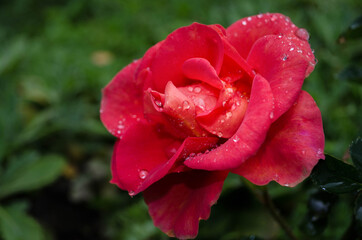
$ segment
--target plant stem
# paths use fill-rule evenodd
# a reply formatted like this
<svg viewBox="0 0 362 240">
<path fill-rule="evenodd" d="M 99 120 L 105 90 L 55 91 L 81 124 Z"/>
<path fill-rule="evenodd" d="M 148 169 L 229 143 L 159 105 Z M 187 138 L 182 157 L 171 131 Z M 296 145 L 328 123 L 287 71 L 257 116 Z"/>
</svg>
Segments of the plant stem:
<svg viewBox="0 0 362 240">
<path fill-rule="evenodd" d="M 289 238 L 293 240 L 297 240 L 291 229 L 284 218 L 282 216 L 279 211 L 274 204 L 268 192 L 267 188 L 263 188 L 262 193 L 262 197 L 261 199 L 263 203 L 269 211 L 272 216 L 278 223 L 288 236 Z"/>
</svg>

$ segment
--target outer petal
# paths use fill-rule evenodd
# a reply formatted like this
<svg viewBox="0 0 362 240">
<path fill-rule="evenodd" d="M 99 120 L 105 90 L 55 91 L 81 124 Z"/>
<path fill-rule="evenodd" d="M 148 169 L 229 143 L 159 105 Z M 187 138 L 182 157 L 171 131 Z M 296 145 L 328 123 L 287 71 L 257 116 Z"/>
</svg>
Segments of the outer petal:
<svg viewBox="0 0 362 240">
<path fill-rule="evenodd" d="M 320 112 L 313 99 L 308 93 L 303 91 L 300 95 L 297 103 L 285 114 L 273 124 L 263 145 L 256 155 L 248 160 L 233 172 L 243 176 L 255 184 L 262 185 L 274 180 L 282 185 L 289 186 L 295 186 L 309 176 L 312 169 L 319 159 L 324 159 L 323 148 L 324 150 L 324 136 L 321 116 Z"/>
<path fill-rule="evenodd" d="M 211 206 L 215 204 L 221 192 L 223 183 L 228 173 L 229 172 L 211 172 L 194 170 L 193 171 L 177 174 L 170 174 L 152 186 L 144 192 L 144 197 L 146 202 L 149 207 L 149 211 L 155 225 L 168 235 L 172 237 L 176 237 L 180 239 L 186 239 L 195 238 L 198 232 L 199 219 L 208 219 L 210 214 Z"/>
<path fill-rule="evenodd" d="M 165 164 L 170 157 L 172 152 L 171 147 L 179 147 L 181 143 L 166 135 L 162 135 L 155 130 L 151 125 L 140 123 L 132 126 L 125 134 L 122 139 L 118 140 L 115 145 L 112 160 L 112 178 L 111 182 L 117 184 L 122 189 L 129 191 L 130 196 L 134 194 L 142 183 L 146 175 L 152 170 L 163 164 Z"/>
<path fill-rule="evenodd" d="M 197 23 L 192 24 L 192 25 L 178 29 L 169 35 L 160 47 L 157 52 L 150 68 L 152 75 L 153 82 L 155 86 L 154 90 L 163 92 L 167 82 L 171 80 L 177 88 L 184 85 L 186 79 L 183 75 L 182 70 L 182 66 L 185 61 L 190 58 L 206 58 L 218 73 L 219 73 L 221 67 L 223 56 L 223 44 L 219 35 L 214 29 L 208 26 Z"/>
<path fill-rule="evenodd" d="M 140 61 L 135 61 L 120 71 L 113 79 L 103 90 L 103 95 L 101 104 L 100 115 L 102 121 L 104 125 L 110 133 L 117 137 L 121 137 L 127 129 L 143 119 L 143 95 L 142 86 L 136 83 L 134 76 L 134 73 Z"/>
<path fill-rule="evenodd" d="M 266 14 L 259 14 L 255 16 L 244 18 L 234 23 L 226 29 L 227 38 L 232 45 L 236 48 L 240 55 L 245 59 L 248 55 L 250 50 L 255 42 L 260 38 L 267 35 L 293 35 L 298 28 L 291 22 L 289 18 L 281 14 L 277 13 L 272 14 L 268 13 Z"/>
<path fill-rule="evenodd" d="M 314 64 L 311 59 L 311 51 L 308 43 L 304 41 L 304 45 L 299 38 L 295 37 L 269 36 L 265 36 L 257 41 L 251 50 L 247 60 L 250 65 L 252 65 L 256 72 L 260 74 L 269 81 L 275 100 L 275 105 L 274 116 L 275 120 L 281 115 L 288 110 L 297 99 L 301 89 L 302 85 L 310 66 Z"/>
<path fill-rule="evenodd" d="M 240 166 L 246 159 L 255 154 L 264 141 L 265 138 L 270 125 L 272 121 L 270 118 L 273 108 L 273 96 L 268 82 L 264 78 L 259 75 L 256 75 L 253 84 L 251 92 L 250 102 L 247 109 L 244 120 L 237 131 L 236 134 L 222 145 L 206 154 L 206 153 L 199 156 L 192 157 L 185 161 L 185 165 L 193 169 L 214 170 L 224 170 Z"/>
</svg>

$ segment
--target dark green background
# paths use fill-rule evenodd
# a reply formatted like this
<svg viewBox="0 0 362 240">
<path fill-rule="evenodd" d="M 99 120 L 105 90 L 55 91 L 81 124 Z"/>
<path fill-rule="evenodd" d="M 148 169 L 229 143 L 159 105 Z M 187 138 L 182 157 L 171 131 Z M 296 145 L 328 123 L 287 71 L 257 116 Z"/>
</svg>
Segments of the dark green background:
<svg viewBox="0 0 362 240">
<path fill-rule="evenodd" d="M 0 5 L 0 236 L 7 240 L 18 239 L 131 239 L 168 239 L 153 225 L 141 196 L 130 198 L 127 193 L 108 183 L 110 176 L 109 166 L 114 138 L 106 132 L 99 120 L 99 106 L 102 89 L 118 71 L 134 59 L 140 58 L 149 47 L 163 39 L 175 29 L 196 22 L 211 24 L 218 23 L 226 27 L 243 17 L 266 12 L 279 12 L 289 16 L 296 25 L 307 29 L 311 35 L 310 43 L 318 60 L 315 71 L 306 79 L 303 88 L 314 97 L 322 113 L 326 139 L 326 152 L 338 157 L 348 159 L 347 152 L 350 142 L 361 134 L 362 112 L 362 85 L 342 77 L 338 74 L 350 65 L 361 65 L 362 44 L 360 39 L 348 39 L 341 45 L 338 38 L 362 12 L 362 1 L 342 0 L 254 1 L 208 0 L 195 1 L 173 0 L 132 1 L 100 0 L 47 0 L 1 0 Z M 285 235 L 246 186 L 245 181 L 232 175 L 226 182 L 221 198 L 212 209 L 210 220 L 201 222 L 198 239 L 238 239 L 252 235 L 272 239 L 286 239 Z M 273 198 L 298 237 L 309 239 L 299 227 L 307 213 L 307 198 L 318 189 L 308 180 L 294 188 L 285 188 L 272 183 L 269 187 Z M 352 212 L 351 199 L 347 196 L 342 195 L 331 211 L 326 232 L 314 239 L 339 239 L 348 228 Z"/>
</svg>

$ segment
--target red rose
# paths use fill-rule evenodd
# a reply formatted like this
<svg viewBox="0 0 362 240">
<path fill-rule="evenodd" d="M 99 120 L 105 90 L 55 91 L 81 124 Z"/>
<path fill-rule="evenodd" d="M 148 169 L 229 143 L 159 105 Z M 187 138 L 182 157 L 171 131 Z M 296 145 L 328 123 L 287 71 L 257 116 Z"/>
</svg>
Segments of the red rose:
<svg viewBox="0 0 362 240">
<path fill-rule="evenodd" d="M 259 185 L 263 185 L 273 180 L 284 186 L 294 186 L 307 177 L 318 160 L 324 157 L 324 137 L 320 111 L 311 96 L 301 89 L 304 79 L 314 70 L 315 60 L 308 42 L 308 32 L 295 26 L 287 16 L 267 13 L 241 19 L 226 29 L 219 25 L 204 25 L 197 23 L 176 30 L 165 39 L 149 49 L 141 59 L 135 61 L 120 71 L 104 90 L 101 106 L 101 119 L 108 130 L 117 138 L 112 159 L 112 182 L 133 195 L 143 192 L 155 225 L 170 236 L 181 238 L 192 238 L 197 235 L 199 220 L 208 218 L 211 206 L 217 201 L 224 181 L 229 172 L 236 173 Z"/>
</svg>

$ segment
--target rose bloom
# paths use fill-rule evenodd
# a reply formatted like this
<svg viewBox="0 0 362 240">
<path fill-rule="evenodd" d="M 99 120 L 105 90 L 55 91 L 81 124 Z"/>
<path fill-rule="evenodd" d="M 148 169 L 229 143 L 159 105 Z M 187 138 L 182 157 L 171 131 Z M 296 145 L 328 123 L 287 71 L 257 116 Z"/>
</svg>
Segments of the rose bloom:
<svg viewBox="0 0 362 240">
<path fill-rule="evenodd" d="M 104 89 L 101 105 L 101 120 L 110 133 L 118 138 L 114 148 L 111 167 L 113 177 L 110 181 L 133 196 L 142 192 L 155 225 L 168 235 L 183 239 L 196 237 L 200 220 L 209 218 L 211 206 L 218 200 L 225 179 L 230 172 L 244 177 L 256 185 L 264 185 L 274 180 L 284 186 L 295 186 L 307 177 L 319 159 L 323 159 L 324 139 L 321 114 L 313 98 L 301 89 L 304 79 L 313 71 L 316 61 L 308 42 L 309 36 L 307 31 L 294 25 L 289 18 L 279 14 L 266 13 L 241 19 L 226 29 L 219 25 L 205 25 L 196 23 L 175 30 L 164 40 L 151 47 L 141 59 L 135 61 L 122 69 Z"/>
</svg>

